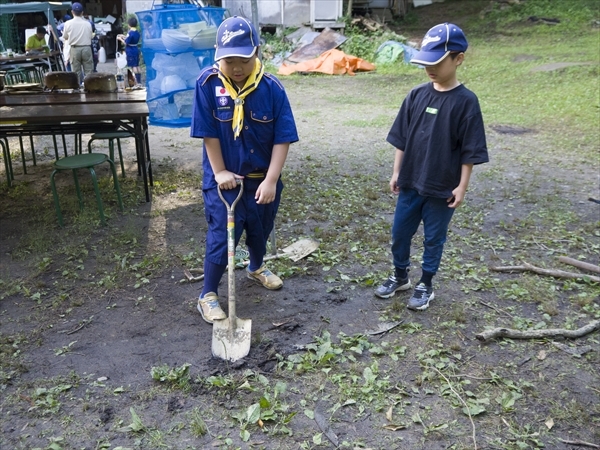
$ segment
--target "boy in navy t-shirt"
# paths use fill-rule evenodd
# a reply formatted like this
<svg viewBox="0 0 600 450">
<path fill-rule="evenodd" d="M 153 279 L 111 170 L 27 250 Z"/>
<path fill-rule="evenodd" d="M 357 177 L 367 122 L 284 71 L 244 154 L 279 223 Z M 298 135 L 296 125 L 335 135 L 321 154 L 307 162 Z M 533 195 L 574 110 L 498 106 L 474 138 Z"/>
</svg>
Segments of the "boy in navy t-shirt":
<svg viewBox="0 0 600 450">
<path fill-rule="evenodd" d="M 263 264 L 267 241 L 273 228 L 283 186 L 280 176 L 291 143 L 298 141 L 297 131 L 288 98 L 282 85 L 273 75 L 266 73 L 258 56 L 259 36 L 253 25 L 244 18 L 235 16 L 224 20 L 217 30 L 216 64 L 202 71 L 196 83 L 192 116 L 191 137 L 203 138 L 203 197 L 208 227 L 204 268 L 204 285 L 197 305 L 204 320 L 210 323 L 226 317 L 218 302 L 218 285 L 227 265 L 227 211 L 218 194 L 219 188 L 230 205 L 240 192 L 236 179 L 244 179 L 243 195 L 235 207 L 235 244 L 245 229 L 250 261 L 246 276 L 268 289 L 280 289 L 283 281 Z"/>
<path fill-rule="evenodd" d="M 422 42 L 421 50 L 412 58 L 411 62 L 425 66 L 425 71 L 432 82 L 416 86 L 406 97 L 386 140 L 397 149 L 390 184 L 391 191 L 398 196 L 392 231 L 392 249 L 394 272 L 384 283 L 375 290 L 375 295 L 381 298 L 389 298 L 399 291 L 411 289 L 411 283 L 408 276 L 411 241 L 422 220 L 424 228 L 424 249 L 422 259 L 422 274 L 407 305 L 411 310 L 426 310 L 434 296 L 432 280 L 439 267 L 450 221 L 455 210 L 464 201 L 473 165 L 489 162 L 483 120 L 477 96 L 458 81 L 456 71 L 463 62 L 468 45 L 466 38 L 462 30 L 454 24 L 444 23 L 435 26 L 428 31 Z"/>
</svg>

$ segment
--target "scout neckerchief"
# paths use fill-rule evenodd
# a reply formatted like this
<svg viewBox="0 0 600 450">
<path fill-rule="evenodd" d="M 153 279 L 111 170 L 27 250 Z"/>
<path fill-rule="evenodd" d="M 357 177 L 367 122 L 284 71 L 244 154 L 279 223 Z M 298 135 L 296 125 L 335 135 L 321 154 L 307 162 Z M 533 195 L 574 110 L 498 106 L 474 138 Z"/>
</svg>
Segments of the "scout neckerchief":
<svg viewBox="0 0 600 450">
<path fill-rule="evenodd" d="M 259 59 L 260 58 L 256 58 L 255 66 L 252 72 L 248 78 L 244 86 L 239 91 L 234 82 L 224 75 L 220 69 L 220 62 L 219 67 L 218 78 L 222 81 L 227 92 L 234 101 L 234 109 L 232 127 L 234 135 L 234 140 L 240 135 L 243 125 L 244 113 L 243 106 L 245 97 L 255 90 L 261 80 L 264 73 L 264 68 Z"/>
</svg>

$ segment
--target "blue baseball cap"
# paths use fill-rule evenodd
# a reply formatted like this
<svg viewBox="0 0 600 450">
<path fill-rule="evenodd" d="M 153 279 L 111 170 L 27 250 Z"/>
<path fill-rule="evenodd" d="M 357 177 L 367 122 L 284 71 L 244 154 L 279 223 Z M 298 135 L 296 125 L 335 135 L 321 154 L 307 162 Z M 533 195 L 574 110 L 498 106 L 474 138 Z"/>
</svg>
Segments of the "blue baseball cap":
<svg viewBox="0 0 600 450">
<path fill-rule="evenodd" d="M 413 56 L 410 62 L 416 64 L 427 66 L 438 64 L 452 52 L 465 52 L 469 45 L 463 32 L 457 25 L 449 23 L 444 23 L 432 27 L 423 38 L 420 51 Z"/>
<path fill-rule="evenodd" d="M 254 55 L 256 49 L 260 44 L 259 36 L 255 28 L 250 21 L 242 17 L 234 16 L 223 21 L 218 28 L 217 34 L 215 60 L 219 60 L 227 57 L 234 57 L 249 58 Z"/>
<path fill-rule="evenodd" d="M 83 7 L 81 3 L 75 2 L 74 4 L 73 2 L 71 9 L 75 12 L 83 12 Z"/>
</svg>

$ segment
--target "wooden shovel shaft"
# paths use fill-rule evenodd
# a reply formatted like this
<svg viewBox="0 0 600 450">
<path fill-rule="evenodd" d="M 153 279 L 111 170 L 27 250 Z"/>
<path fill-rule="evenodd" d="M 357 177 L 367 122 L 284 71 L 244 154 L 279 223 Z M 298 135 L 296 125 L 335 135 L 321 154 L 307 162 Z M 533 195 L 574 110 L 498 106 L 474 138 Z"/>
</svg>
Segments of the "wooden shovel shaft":
<svg viewBox="0 0 600 450">
<path fill-rule="evenodd" d="M 236 304 L 235 281 L 235 276 L 234 272 L 235 268 L 235 220 L 234 211 L 232 208 L 228 208 L 227 221 L 228 251 L 228 303 L 230 327 L 235 330 L 236 320 Z"/>
<path fill-rule="evenodd" d="M 241 179 L 236 180 L 240 186 L 238 195 L 231 205 L 227 202 L 222 194 L 221 189 L 217 188 L 219 196 L 223 202 L 227 210 L 227 236 L 228 258 L 228 303 L 229 315 L 228 319 L 230 324 L 230 329 L 234 331 L 237 324 L 236 307 L 235 282 L 235 207 L 242 195 L 244 187 Z"/>
</svg>

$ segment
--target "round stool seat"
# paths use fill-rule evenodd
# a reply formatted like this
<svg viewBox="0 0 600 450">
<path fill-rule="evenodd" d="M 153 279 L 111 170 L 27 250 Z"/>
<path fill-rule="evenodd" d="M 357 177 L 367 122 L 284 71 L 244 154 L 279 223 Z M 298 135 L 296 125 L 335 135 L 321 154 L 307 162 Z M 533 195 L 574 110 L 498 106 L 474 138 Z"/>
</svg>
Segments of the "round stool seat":
<svg viewBox="0 0 600 450">
<path fill-rule="evenodd" d="M 91 136 L 93 140 L 94 139 L 115 139 L 133 137 L 133 134 L 127 131 L 117 131 L 113 132 L 101 132 L 95 133 Z"/>
<path fill-rule="evenodd" d="M 59 170 L 67 170 L 91 167 L 102 163 L 106 161 L 108 157 L 104 154 L 92 153 L 82 154 L 71 156 L 57 160 L 54 164 L 54 167 Z"/>
<path fill-rule="evenodd" d="M 90 139 L 88 142 L 88 152 L 91 153 L 92 151 L 92 142 L 96 140 L 108 140 L 109 146 L 109 155 L 111 160 L 115 162 L 114 147 L 114 142 L 116 139 L 119 156 L 119 160 L 122 172 L 122 176 L 125 177 L 125 171 L 120 140 L 120 139 L 125 138 L 134 138 L 135 136 L 129 131 L 118 130 L 114 131 L 99 132 L 92 134 Z"/>
</svg>

